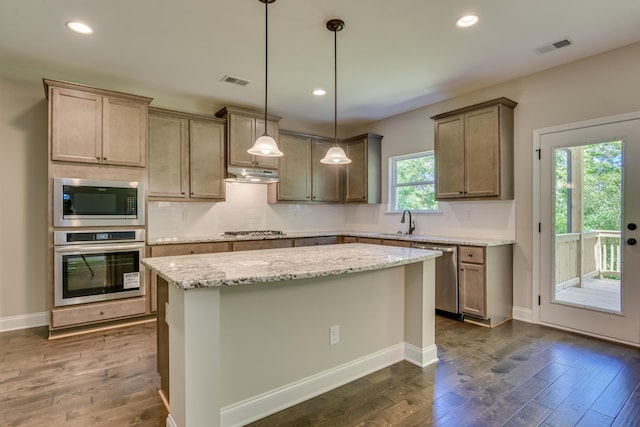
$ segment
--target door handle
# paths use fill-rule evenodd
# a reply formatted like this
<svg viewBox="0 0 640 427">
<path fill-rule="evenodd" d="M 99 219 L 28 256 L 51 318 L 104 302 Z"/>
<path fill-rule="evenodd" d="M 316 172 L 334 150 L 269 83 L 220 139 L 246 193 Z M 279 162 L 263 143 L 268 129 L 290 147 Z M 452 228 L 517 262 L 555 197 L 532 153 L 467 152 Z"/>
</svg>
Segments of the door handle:
<svg viewBox="0 0 640 427">
<path fill-rule="evenodd" d="M 631 245 L 632 246 L 636 245 L 637 244 L 637 240 L 634 238 L 630 238 L 628 239 L 627 240 L 627 244 Z"/>
</svg>

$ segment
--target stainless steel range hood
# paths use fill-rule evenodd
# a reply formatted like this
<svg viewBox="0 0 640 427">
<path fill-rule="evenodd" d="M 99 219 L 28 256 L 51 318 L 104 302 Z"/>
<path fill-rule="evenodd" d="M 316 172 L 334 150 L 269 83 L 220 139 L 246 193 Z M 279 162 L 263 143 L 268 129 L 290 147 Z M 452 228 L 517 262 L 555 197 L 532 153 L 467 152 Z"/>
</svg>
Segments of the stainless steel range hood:
<svg viewBox="0 0 640 427">
<path fill-rule="evenodd" d="M 226 181 L 244 183 L 262 184 L 277 183 L 279 180 L 278 170 L 255 168 L 245 168 L 229 166 L 227 170 L 229 176 Z"/>
</svg>

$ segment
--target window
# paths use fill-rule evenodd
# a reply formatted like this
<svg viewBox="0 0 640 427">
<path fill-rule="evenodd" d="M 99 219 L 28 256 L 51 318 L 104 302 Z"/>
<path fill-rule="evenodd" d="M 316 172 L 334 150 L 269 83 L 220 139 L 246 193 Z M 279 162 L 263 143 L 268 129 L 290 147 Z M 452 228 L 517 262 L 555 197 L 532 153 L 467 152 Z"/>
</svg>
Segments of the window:
<svg viewBox="0 0 640 427">
<path fill-rule="evenodd" d="M 390 184 L 389 211 L 402 211 L 406 209 L 420 211 L 433 211 L 438 209 L 438 203 L 435 199 L 435 161 L 432 151 L 394 157 L 389 158 L 390 168 Z"/>
</svg>

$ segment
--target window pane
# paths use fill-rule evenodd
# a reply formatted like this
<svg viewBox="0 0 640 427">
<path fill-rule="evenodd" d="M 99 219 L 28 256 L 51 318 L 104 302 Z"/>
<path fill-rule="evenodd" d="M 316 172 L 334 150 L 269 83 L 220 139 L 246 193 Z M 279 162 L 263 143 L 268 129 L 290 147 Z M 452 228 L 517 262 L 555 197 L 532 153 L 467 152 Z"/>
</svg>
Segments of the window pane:
<svg viewBox="0 0 640 427">
<path fill-rule="evenodd" d="M 396 206 L 398 210 L 402 210 L 406 209 L 413 210 L 436 210 L 438 207 L 437 203 L 435 199 L 434 185 L 418 185 L 414 186 L 397 187 L 397 201 Z"/>
<path fill-rule="evenodd" d="M 397 161 L 397 183 L 408 183 L 415 182 L 434 181 L 434 160 L 432 155 L 431 155 L 407 159 Z"/>
</svg>

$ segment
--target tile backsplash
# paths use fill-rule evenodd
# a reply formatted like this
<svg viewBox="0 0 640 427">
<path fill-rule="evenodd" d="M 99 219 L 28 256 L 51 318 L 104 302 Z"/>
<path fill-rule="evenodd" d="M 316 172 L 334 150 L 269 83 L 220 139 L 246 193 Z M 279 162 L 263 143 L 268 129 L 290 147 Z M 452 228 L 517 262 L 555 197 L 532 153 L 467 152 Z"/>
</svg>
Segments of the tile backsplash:
<svg viewBox="0 0 640 427">
<path fill-rule="evenodd" d="M 226 201 L 215 203 L 181 202 L 148 202 L 148 238 L 159 238 L 216 236 L 226 231 L 269 229 L 287 231 L 355 231 L 388 232 L 406 231 L 408 223 L 400 224 L 400 214 L 386 212 L 386 205 L 367 205 L 273 204 L 267 204 L 267 184 L 256 184 L 226 183 Z M 455 237 L 467 237 L 509 239 L 515 240 L 515 200 L 504 201 L 440 203 L 440 212 L 426 214 L 414 213 L 413 218 L 416 222 L 416 234 Z"/>
</svg>

